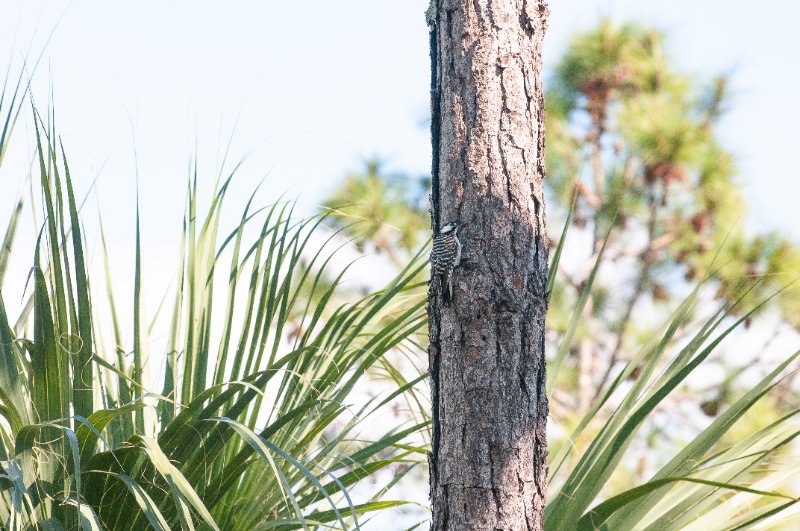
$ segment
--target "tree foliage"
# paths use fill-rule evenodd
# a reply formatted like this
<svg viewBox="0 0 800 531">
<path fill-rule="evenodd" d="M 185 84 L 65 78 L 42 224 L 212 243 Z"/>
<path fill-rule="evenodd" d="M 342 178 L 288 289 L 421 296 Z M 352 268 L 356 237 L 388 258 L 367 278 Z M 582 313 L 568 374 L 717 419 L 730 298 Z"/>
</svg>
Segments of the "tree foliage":
<svg viewBox="0 0 800 531">
<path fill-rule="evenodd" d="M 335 213 L 330 219 L 335 227 L 346 229 L 354 238 L 354 242 L 362 251 L 369 247 L 380 253 L 385 253 L 399 265 L 405 262 L 420 246 L 425 239 L 424 234 L 429 226 L 429 217 L 423 207 L 423 202 L 427 202 L 427 190 L 430 186 L 429 179 L 413 180 L 402 174 L 384 172 L 385 165 L 377 158 L 365 160 L 362 172 L 348 173 L 323 202 L 323 207 Z"/>
<path fill-rule="evenodd" d="M 596 240 L 610 226 L 614 227 L 611 244 L 619 255 L 639 254 L 641 286 L 628 301 L 637 302 L 639 296 L 647 294 L 660 301 L 669 295 L 672 275 L 678 270 L 689 280 L 698 280 L 714 259 L 721 265 L 714 273 L 719 297 L 729 301 L 739 296 L 743 279 L 762 278 L 768 280 L 749 295 L 751 304 L 764 292 L 791 281 L 792 265 L 797 265 L 798 249 L 776 233 L 749 235 L 739 224 L 744 214 L 744 204 L 736 174 L 735 161 L 716 136 L 720 121 L 728 104 L 729 80 L 723 76 L 701 84 L 673 68 L 663 47 L 664 34 L 649 28 L 603 22 L 596 30 L 576 37 L 554 72 L 549 92 L 548 135 L 550 183 L 559 206 L 568 207 L 575 189 L 579 197 L 574 224 L 590 224 Z M 788 314 L 784 317 L 797 327 L 796 316 Z M 644 245 L 636 238 L 645 234 Z M 791 292 L 782 299 L 796 296 Z"/>
</svg>

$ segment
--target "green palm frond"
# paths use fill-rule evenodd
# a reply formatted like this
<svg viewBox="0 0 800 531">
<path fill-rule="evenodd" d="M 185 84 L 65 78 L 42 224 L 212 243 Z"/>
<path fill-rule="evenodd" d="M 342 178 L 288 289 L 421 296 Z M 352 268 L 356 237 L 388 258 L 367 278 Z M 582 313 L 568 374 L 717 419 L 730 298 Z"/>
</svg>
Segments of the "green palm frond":
<svg viewBox="0 0 800 531">
<path fill-rule="evenodd" d="M 13 327 L 0 298 L 0 457 L 0 518 L 9 529 L 54 525 L 135 529 L 204 527 L 212 529 L 305 528 L 323 525 L 357 529 L 360 514 L 402 503 L 351 494 L 352 488 L 383 470 L 412 469 L 425 460 L 426 400 L 419 392 L 425 375 L 411 376 L 395 368 L 387 355 L 420 352 L 418 336 L 426 324 L 424 287 L 415 280 L 426 266 L 422 251 L 383 289 L 357 299 L 340 294 L 344 272 L 329 270 L 336 243 L 312 244 L 311 235 L 327 220 L 325 215 L 300 220 L 293 215 L 293 203 L 281 202 L 256 210 L 251 197 L 236 227 L 221 238 L 223 202 L 236 170 L 219 187 L 205 212 L 200 212 L 196 176 L 190 185 L 166 351 L 162 354 L 166 369 L 163 382 L 150 382 L 146 363 L 158 363 L 158 353 L 145 348 L 151 343 L 139 295 L 145 284 L 137 227 L 133 348 L 125 346 L 110 281 L 106 288 L 111 317 L 100 314 L 92 290 L 93 271 L 87 257 L 66 154 L 34 113 L 45 221 L 32 268 L 32 309 Z M 365 419 L 388 412 L 399 402 L 416 408 L 414 424 L 384 425 L 383 432 L 365 427 Z M 352 393 L 367 373 L 383 374 L 394 382 L 393 390 L 368 400 Z M 100 329 L 111 327 L 111 349 L 101 339 Z M 6 238 L 13 241 L 15 213 Z"/>
</svg>

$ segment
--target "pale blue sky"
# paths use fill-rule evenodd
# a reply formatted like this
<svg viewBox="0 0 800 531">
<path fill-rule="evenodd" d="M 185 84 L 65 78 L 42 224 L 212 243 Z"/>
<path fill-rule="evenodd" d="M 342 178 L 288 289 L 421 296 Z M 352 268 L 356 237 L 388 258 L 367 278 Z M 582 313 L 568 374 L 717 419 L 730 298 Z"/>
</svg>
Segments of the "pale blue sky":
<svg viewBox="0 0 800 531">
<path fill-rule="evenodd" d="M 79 189 L 84 189 L 105 162 L 98 184 L 100 204 L 115 241 L 128 247 L 132 233 L 134 180 L 133 134 L 135 130 L 144 213 L 142 233 L 152 255 L 176 247 L 188 162 L 197 138 L 201 167 L 210 178 L 217 163 L 217 147 L 224 144 L 239 116 L 232 156 L 255 150 L 240 177 L 240 198 L 267 172 L 265 199 L 287 191 L 309 209 L 346 171 L 358 168 L 361 158 L 379 154 L 394 168 L 422 174 L 429 170 L 427 30 L 422 16 L 428 0 L 268 1 L 208 1 L 4 0 L 0 28 L 0 61 L 13 52 L 18 59 L 32 40 L 37 51 L 63 12 L 33 85 L 40 108 L 46 103 L 49 79 L 53 84 L 59 131 L 64 140 Z M 545 48 L 546 67 L 553 65 L 572 33 L 592 27 L 604 15 L 621 21 L 639 20 L 667 30 L 669 50 L 679 64 L 702 77 L 721 71 L 733 73 L 735 97 L 732 110 L 724 122 L 723 139 L 739 158 L 745 191 L 753 200 L 747 224 L 755 228 L 779 228 L 800 238 L 795 204 L 800 193 L 797 165 L 799 112 L 795 94 L 800 79 L 792 52 L 800 49 L 796 23 L 800 18 L 800 6 L 787 0 L 769 0 L 759 3 L 689 0 L 667 2 L 565 0 L 551 2 L 551 20 Z M 12 150 L 12 159 L 0 172 L 0 216 L 9 209 L 26 163 L 27 148 Z M 22 130 L 16 140 L 27 144 L 32 136 Z"/>
</svg>

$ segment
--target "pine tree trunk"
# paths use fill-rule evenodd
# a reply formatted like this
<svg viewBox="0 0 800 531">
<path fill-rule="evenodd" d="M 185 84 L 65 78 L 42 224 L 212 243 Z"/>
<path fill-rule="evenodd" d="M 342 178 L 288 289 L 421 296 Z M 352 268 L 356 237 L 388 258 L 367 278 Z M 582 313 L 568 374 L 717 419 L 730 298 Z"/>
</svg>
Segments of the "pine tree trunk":
<svg viewBox="0 0 800 531">
<path fill-rule="evenodd" d="M 433 398 L 433 435 L 430 471 L 433 530 L 541 530 L 547 474 L 545 429 L 548 409 L 545 391 L 544 336 L 548 245 L 546 236 L 543 194 L 544 162 L 544 114 L 541 78 L 541 48 L 548 10 L 544 3 L 536 0 L 436 0 L 431 34 L 433 171 L 432 214 L 434 231 L 454 220 L 463 224 L 459 234 L 463 247 L 461 262 L 454 275 L 454 303 L 445 307 L 439 283 L 432 281 L 429 301 L 430 361 Z"/>
</svg>

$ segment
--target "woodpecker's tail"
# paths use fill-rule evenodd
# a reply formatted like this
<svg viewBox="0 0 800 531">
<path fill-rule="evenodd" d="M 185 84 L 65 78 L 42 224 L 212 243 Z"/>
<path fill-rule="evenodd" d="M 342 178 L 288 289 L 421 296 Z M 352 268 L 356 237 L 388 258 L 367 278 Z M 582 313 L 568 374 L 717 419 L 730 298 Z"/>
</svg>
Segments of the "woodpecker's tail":
<svg viewBox="0 0 800 531">
<path fill-rule="evenodd" d="M 442 295 L 443 301 L 446 306 L 452 305 L 453 297 L 453 291 L 452 272 L 442 274 Z"/>
</svg>

